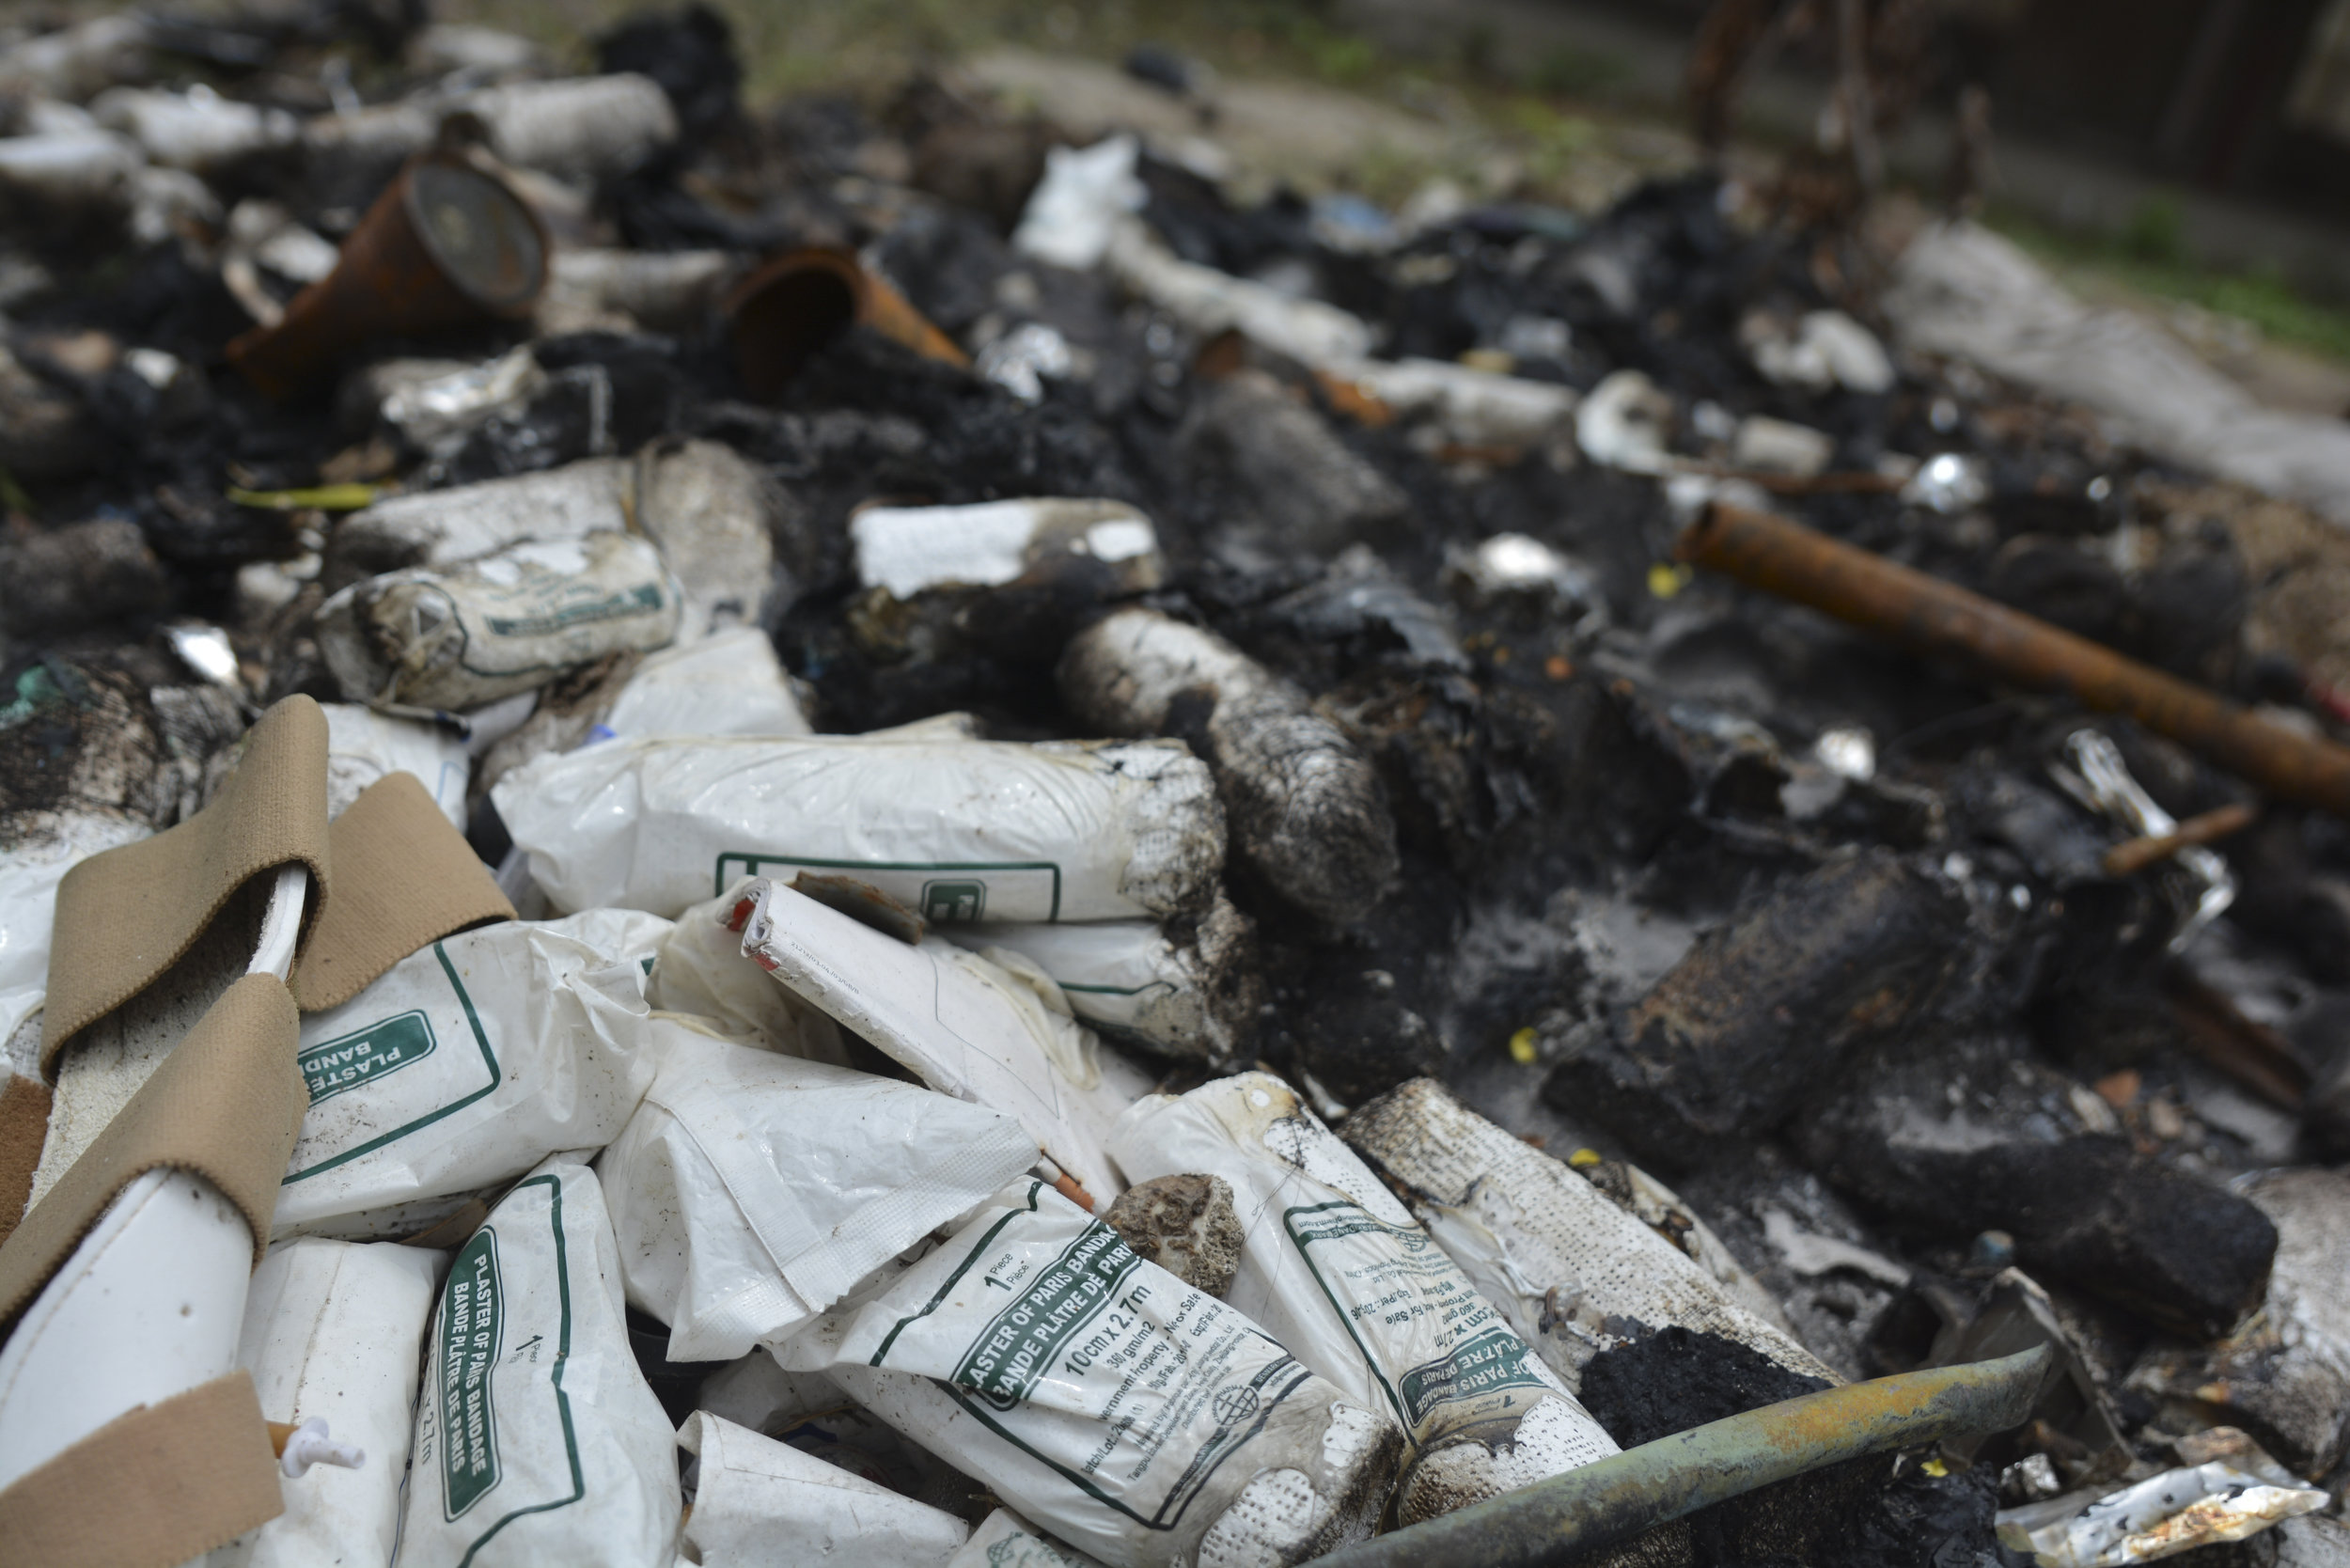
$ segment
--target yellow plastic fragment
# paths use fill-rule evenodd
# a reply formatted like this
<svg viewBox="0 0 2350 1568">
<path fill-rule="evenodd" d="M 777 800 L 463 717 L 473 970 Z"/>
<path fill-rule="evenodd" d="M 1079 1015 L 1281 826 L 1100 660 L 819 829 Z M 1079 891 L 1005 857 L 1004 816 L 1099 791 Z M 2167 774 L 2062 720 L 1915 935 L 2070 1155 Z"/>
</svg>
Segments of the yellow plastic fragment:
<svg viewBox="0 0 2350 1568">
<path fill-rule="evenodd" d="M 1653 596 L 1661 599 L 1671 599 L 1691 581 L 1693 574 L 1690 568 L 1684 565 L 1660 562 L 1652 565 L 1648 572 L 1647 585 Z"/>
<path fill-rule="evenodd" d="M 317 510 L 330 511 L 352 511 L 371 506 L 386 493 L 385 487 L 363 482 L 351 482 L 303 489 L 255 491 L 232 486 L 226 491 L 227 498 L 237 505 L 275 510 Z"/>
<path fill-rule="evenodd" d="M 1603 1157 L 1598 1152 L 1588 1147 L 1575 1149 L 1568 1157 L 1567 1162 L 1572 1168 L 1585 1169 L 1602 1163 Z"/>
<path fill-rule="evenodd" d="M 1513 1060 L 1520 1065 L 1534 1065 L 1538 1060 L 1536 1030 L 1531 1026 L 1515 1031 L 1509 1040 L 1509 1050 Z"/>
</svg>

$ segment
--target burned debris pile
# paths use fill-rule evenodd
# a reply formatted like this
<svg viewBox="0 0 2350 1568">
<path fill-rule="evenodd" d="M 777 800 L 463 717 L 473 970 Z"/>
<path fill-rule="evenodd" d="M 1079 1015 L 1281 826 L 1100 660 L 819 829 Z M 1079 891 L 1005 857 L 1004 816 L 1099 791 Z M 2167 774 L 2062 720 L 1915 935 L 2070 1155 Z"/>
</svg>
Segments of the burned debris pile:
<svg viewBox="0 0 2350 1568">
<path fill-rule="evenodd" d="M 107 15 L 0 38 L 0 1532 L 45 1561 L 1105 1564 L 1566 1561 L 1654 1564 L 2349 1563 L 2350 1416 L 2350 644 L 2279 563 L 2340 558 L 2327 521 L 2205 478 L 1968 360 L 1963 335 L 1903 334 L 1861 231 L 1699 168 L 1587 213 L 1434 183 L 1402 208 L 1248 185 L 1207 140 L 1073 135 L 945 71 L 888 96 L 748 102 L 728 24 L 699 6 L 615 27 L 578 76 L 517 37 L 366 4 Z M 1205 68 L 1155 49 L 1130 62 L 1135 94 L 1214 94 Z"/>
</svg>

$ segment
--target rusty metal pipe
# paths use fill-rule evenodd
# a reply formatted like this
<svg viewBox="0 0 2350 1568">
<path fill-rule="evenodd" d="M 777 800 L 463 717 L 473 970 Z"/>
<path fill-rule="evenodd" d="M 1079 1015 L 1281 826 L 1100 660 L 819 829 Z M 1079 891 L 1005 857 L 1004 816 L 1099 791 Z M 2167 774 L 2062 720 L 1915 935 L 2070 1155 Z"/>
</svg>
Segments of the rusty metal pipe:
<svg viewBox="0 0 2350 1568">
<path fill-rule="evenodd" d="M 2197 750 L 2274 795 L 2350 817 L 2350 749 L 2272 724 L 2204 690 L 2031 617 L 1782 518 L 1716 503 L 1681 538 L 1677 557 L 1884 636 L 1919 654 L 1955 658 L 2020 686 L 2067 693 L 2091 710 L 2120 713 Z"/>
<path fill-rule="evenodd" d="M 867 270 L 853 252 L 831 247 L 807 247 L 776 258 L 744 279 L 724 307 L 741 380 L 755 398 L 773 401 L 794 373 L 822 347 L 853 323 L 865 325 L 924 356 L 961 367 L 970 363 L 964 352 L 885 280 Z"/>
<path fill-rule="evenodd" d="M 347 355 L 374 337 L 415 334 L 528 315 L 544 286 L 552 245 L 538 217 L 483 161 L 463 150 L 445 149 L 419 154 L 384 191 L 345 242 L 333 273 L 297 294 L 278 321 L 252 329 L 227 345 L 227 359 L 265 396 L 283 400 L 322 378 Z"/>
<path fill-rule="evenodd" d="M 1316 1560 L 1324 1568 L 1540 1568 L 1561 1565 L 1717 1502 L 1855 1457 L 2007 1430 L 2022 1424 L 2059 1360 L 2055 1346 L 2044 1344 L 1998 1359 L 1867 1381 L 1775 1403 L 1671 1435 L 1469 1507 L 1338 1551 Z"/>
</svg>

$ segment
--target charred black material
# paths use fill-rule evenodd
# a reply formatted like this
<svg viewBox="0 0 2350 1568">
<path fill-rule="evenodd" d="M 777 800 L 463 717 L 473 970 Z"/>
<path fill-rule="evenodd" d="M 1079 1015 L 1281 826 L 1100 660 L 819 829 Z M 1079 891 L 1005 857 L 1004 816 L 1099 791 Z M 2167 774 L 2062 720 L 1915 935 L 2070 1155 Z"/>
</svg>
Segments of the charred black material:
<svg viewBox="0 0 2350 1568">
<path fill-rule="evenodd" d="M 1640 1001 L 1615 1019 L 1580 1030 L 1543 1091 L 1555 1106 L 1596 1119 L 1661 1164 L 1683 1165 L 1691 1152 L 1689 1135 L 1748 1137 L 1769 1132 L 1861 1046 L 1889 1034 L 1918 1013 L 1948 973 L 1964 922 L 1963 905 L 1952 894 L 1891 855 L 1879 852 L 1835 863 L 1788 885 L 1727 925 L 1712 932 Z"/>
</svg>

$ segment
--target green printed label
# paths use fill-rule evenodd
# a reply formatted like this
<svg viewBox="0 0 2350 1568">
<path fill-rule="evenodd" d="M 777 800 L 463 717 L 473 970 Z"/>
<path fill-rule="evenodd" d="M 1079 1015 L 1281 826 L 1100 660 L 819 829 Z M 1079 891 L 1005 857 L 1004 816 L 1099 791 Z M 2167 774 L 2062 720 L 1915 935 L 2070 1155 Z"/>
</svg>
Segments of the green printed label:
<svg viewBox="0 0 2350 1568">
<path fill-rule="evenodd" d="M 1514 1388 L 1529 1388 L 1539 1393 L 1548 1391 L 1528 1366 L 1529 1348 L 1507 1328 L 1496 1328 L 1472 1338 L 1439 1359 L 1414 1368 L 1401 1377 L 1397 1387 L 1408 1420 L 1416 1429 L 1441 1406 L 1477 1399 Z"/>
<path fill-rule="evenodd" d="M 717 855 L 713 870 L 713 897 L 745 875 L 765 875 L 788 884 L 799 870 L 823 873 L 847 872 L 918 910 L 932 924 L 969 923 L 990 918 L 999 921 L 1049 922 L 1059 920 L 1063 875 L 1058 863 L 1046 861 L 997 862 L 956 861 L 904 862 L 813 857 L 780 852 L 727 851 Z"/>
<path fill-rule="evenodd" d="M 454 1522 L 499 1484 L 500 1473 L 491 1378 L 500 1353 L 503 1307 L 495 1232 L 486 1225 L 459 1251 L 443 1290 L 439 1379 L 439 1411 L 442 1432 L 441 1458 L 445 1517 Z"/>
<path fill-rule="evenodd" d="M 1140 1262 L 1115 1231 L 1097 1224 L 1089 1226 L 1038 1275 L 1026 1291 L 1002 1309 L 977 1338 L 949 1380 L 1000 1412 L 1016 1407 L 1066 1350 L 1091 1363 L 1079 1339 L 1117 1296 Z"/>
<path fill-rule="evenodd" d="M 485 623 L 493 634 L 504 636 L 531 636 L 554 634 L 576 626 L 621 619 L 648 611 L 659 611 L 663 606 L 663 597 L 658 586 L 648 584 L 603 598 L 576 604 L 537 615 L 506 618 L 488 617 Z"/>
<path fill-rule="evenodd" d="M 436 1040 L 425 1012 L 412 1010 L 303 1050 L 298 1058 L 312 1105 L 421 1060 L 435 1049 Z"/>
</svg>

